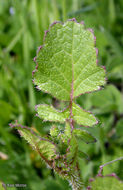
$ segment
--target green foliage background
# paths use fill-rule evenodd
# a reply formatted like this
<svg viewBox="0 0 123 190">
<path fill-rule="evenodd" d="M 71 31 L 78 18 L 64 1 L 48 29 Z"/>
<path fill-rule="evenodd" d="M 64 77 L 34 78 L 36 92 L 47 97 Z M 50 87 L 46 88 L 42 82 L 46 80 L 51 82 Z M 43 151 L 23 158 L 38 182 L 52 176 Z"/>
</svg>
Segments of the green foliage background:
<svg viewBox="0 0 123 190">
<path fill-rule="evenodd" d="M 80 160 L 81 173 L 86 187 L 88 184 L 88 179 L 95 176 L 98 172 L 99 166 L 113 159 L 123 156 L 123 55 L 122 53 L 123 37 L 122 33 L 123 29 L 122 25 L 123 13 L 123 0 L 20 0 L 1 0 L 0 3 L 0 180 L 7 184 L 27 184 L 26 190 L 33 190 L 42 189 L 40 190 L 71 189 L 66 181 L 64 181 L 55 174 L 41 162 L 39 157 L 15 131 L 9 127 L 9 123 L 16 119 L 20 123 L 32 127 L 39 131 L 43 135 L 49 134 L 50 122 L 42 122 L 39 118 L 35 117 L 35 105 L 41 103 L 52 104 L 60 104 L 49 95 L 41 92 L 34 88 L 32 81 L 32 70 L 34 70 L 35 64 L 32 59 L 36 54 L 37 47 L 42 44 L 44 33 L 48 28 L 50 24 L 56 20 L 64 21 L 75 16 L 78 22 L 84 20 L 86 27 L 93 28 L 97 39 L 95 44 L 99 50 L 99 65 L 105 65 L 107 72 L 107 85 L 104 90 L 82 96 L 77 99 L 77 103 L 84 109 L 92 111 L 100 121 L 98 125 L 88 130 L 99 140 L 94 144 L 79 144 L 82 150 L 90 156 L 90 161 Z M 123 162 L 120 161 L 104 168 L 103 175 L 115 172 L 123 180 Z M 18 189 L 14 187 L 13 190 Z"/>
</svg>

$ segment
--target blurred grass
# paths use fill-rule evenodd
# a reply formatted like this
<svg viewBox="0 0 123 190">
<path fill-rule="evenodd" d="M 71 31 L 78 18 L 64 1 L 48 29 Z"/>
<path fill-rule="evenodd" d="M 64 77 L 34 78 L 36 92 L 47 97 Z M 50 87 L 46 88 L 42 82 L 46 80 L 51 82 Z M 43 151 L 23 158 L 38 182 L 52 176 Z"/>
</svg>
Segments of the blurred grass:
<svg viewBox="0 0 123 190">
<path fill-rule="evenodd" d="M 1 0 L 0 3 L 0 152 L 4 153 L 6 157 L 0 157 L 0 181 L 2 181 L 6 184 L 10 183 L 13 184 L 23 183 L 27 184 L 27 189 L 32 190 L 67 189 L 65 190 L 71 189 L 66 181 L 62 180 L 42 163 L 36 153 L 32 151 L 30 147 L 22 140 L 16 132 L 10 129 L 8 124 L 14 120 L 18 120 L 19 123 L 33 127 L 40 131 L 45 136 L 49 131 L 50 125 L 48 122 L 44 123 L 33 115 L 35 115 L 34 107 L 37 103 L 45 103 L 50 104 L 54 101 L 51 96 L 37 91 L 34 87 L 32 81 L 32 71 L 36 65 L 33 62 L 33 58 L 36 54 L 37 47 L 43 43 L 43 39 L 44 31 L 48 29 L 49 25 L 56 20 L 64 21 L 75 16 L 78 22 L 84 20 L 86 27 L 93 28 L 97 39 L 96 44 L 99 50 L 99 65 L 103 65 L 106 66 L 108 82 L 104 90 L 91 94 L 84 95 L 78 98 L 77 101 L 82 107 L 93 112 L 100 121 L 99 125 L 92 129 L 88 129 L 98 140 L 98 142 L 92 145 L 80 144 L 80 148 L 87 152 L 91 159 L 89 162 L 82 160 L 80 162 L 81 171 L 85 185 L 88 185 L 88 179 L 96 175 L 100 165 L 123 155 L 123 53 L 123 31 L 122 21 L 123 17 L 123 0 L 116 0 L 63 0 Z M 115 172 L 123 180 L 123 162 L 118 162 L 104 168 L 104 174 Z M 14 189 L 18 188 L 10 188 Z"/>
</svg>

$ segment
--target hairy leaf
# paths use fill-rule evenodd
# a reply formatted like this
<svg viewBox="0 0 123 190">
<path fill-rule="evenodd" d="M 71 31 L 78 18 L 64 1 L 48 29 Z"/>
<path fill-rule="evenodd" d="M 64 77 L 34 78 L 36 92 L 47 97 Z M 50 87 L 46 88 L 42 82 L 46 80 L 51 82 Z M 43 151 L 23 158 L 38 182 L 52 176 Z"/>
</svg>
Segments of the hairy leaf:
<svg viewBox="0 0 123 190">
<path fill-rule="evenodd" d="M 78 129 L 74 129 L 73 131 L 74 135 L 81 139 L 82 140 L 87 143 L 91 143 L 96 142 L 96 140 L 90 133 L 85 130 Z"/>
<path fill-rule="evenodd" d="M 13 127 L 17 129 L 22 137 L 37 151 L 44 160 L 45 158 L 49 160 L 50 160 L 54 157 L 56 156 L 56 147 L 52 142 L 47 139 L 42 138 L 36 134 L 33 130 L 27 127 L 14 124 L 16 125 L 11 127 Z"/>
<path fill-rule="evenodd" d="M 123 188 L 123 183 L 118 180 L 117 178 L 111 176 L 107 176 L 105 177 L 95 177 L 97 178 L 93 181 L 92 182 L 91 184 L 92 186 L 91 190 L 110 190 L 108 189 L 115 190 L 122 190 Z"/>
<path fill-rule="evenodd" d="M 62 111 L 64 112 L 56 110 L 53 106 L 45 105 L 38 105 L 37 104 L 36 109 L 38 113 L 38 116 L 43 119 L 46 120 L 50 121 L 61 122 L 61 123 L 65 122 L 66 119 L 69 118 L 69 112 L 67 111 Z"/>
<path fill-rule="evenodd" d="M 78 150 L 78 147 L 76 139 L 74 135 L 72 135 L 72 136 L 69 143 L 67 156 L 67 160 L 72 162 L 76 159 Z"/>
<path fill-rule="evenodd" d="M 97 124 L 98 121 L 96 119 L 94 115 L 82 109 L 77 105 L 74 103 L 73 102 L 72 108 L 73 118 L 78 124 L 86 126 L 94 126 L 92 125 Z"/>
<path fill-rule="evenodd" d="M 50 135 L 55 138 L 57 138 L 57 136 L 58 136 L 60 131 L 59 130 L 57 126 L 52 126 L 50 130 Z"/>
<path fill-rule="evenodd" d="M 34 84 L 38 86 L 38 89 L 51 94 L 53 96 L 61 100 L 65 100 L 69 101 L 71 97 L 70 95 L 72 94 L 73 98 L 85 93 L 97 90 L 99 89 L 99 87 L 105 84 L 105 72 L 103 68 L 99 67 L 96 63 L 97 59 L 95 45 L 94 36 L 92 32 L 84 28 L 84 25 L 77 23 L 73 21 L 67 21 L 65 24 L 57 23 L 51 26 L 45 37 L 44 44 L 37 56 L 38 68 L 34 74 Z"/>
<path fill-rule="evenodd" d="M 54 108 L 53 106 L 45 105 L 37 105 L 36 107 L 38 114 L 39 117 L 45 120 L 53 121 L 57 122 L 61 122 L 62 123 L 66 121 L 66 119 L 69 119 L 70 115 L 70 110 L 68 107 L 67 109 L 63 111 L 59 111 Z M 86 126 L 94 126 L 92 125 L 97 124 L 97 122 L 96 118 L 93 116 L 94 115 L 82 109 L 77 105 L 74 103 L 72 104 L 72 108 L 73 120 L 74 120 L 79 124 Z"/>
<path fill-rule="evenodd" d="M 64 133 L 68 138 L 71 138 L 72 133 L 70 125 L 67 121 L 66 123 Z"/>
<path fill-rule="evenodd" d="M 41 141 L 38 143 L 38 148 L 42 156 L 48 158 L 46 159 L 50 160 L 56 157 L 56 146 L 50 142 L 45 140 Z"/>
<path fill-rule="evenodd" d="M 87 154 L 81 151 L 78 151 L 78 154 L 79 158 L 89 160 L 89 158 Z"/>
</svg>

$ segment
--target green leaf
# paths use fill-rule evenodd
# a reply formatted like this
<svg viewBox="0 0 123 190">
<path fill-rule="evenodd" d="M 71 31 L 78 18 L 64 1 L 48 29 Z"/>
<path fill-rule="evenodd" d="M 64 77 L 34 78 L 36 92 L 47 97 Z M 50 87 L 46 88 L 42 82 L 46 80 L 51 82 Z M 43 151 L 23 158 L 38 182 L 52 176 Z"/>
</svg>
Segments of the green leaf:
<svg viewBox="0 0 123 190">
<path fill-rule="evenodd" d="M 65 121 L 69 116 L 69 112 L 65 111 L 60 111 L 56 110 L 53 106 L 45 105 L 38 105 L 37 104 L 36 109 L 38 113 L 38 116 L 43 119 L 47 121 L 47 120 L 50 121 L 61 122 L 61 123 L 65 122 Z"/>
<path fill-rule="evenodd" d="M 74 135 L 72 135 L 72 136 L 69 143 L 68 150 L 67 155 L 66 153 L 67 159 L 67 161 L 70 162 L 70 161 L 73 162 L 77 156 L 78 148 L 78 146 L 77 141 Z"/>
<path fill-rule="evenodd" d="M 38 142 L 38 148 L 42 156 L 48 158 L 46 159 L 50 160 L 56 157 L 56 146 L 52 143 L 46 140 L 41 140 L 43 141 Z"/>
<path fill-rule="evenodd" d="M 60 122 L 62 123 L 66 121 L 66 119 L 69 119 L 70 115 L 70 110 L 68 107 L 66 110 L 62 111 L 56 110 L 53 106 L 45 105 L 37 105 L 36 108 L 39 117 L 45 120 L 51 121 Z M 92 125 L 97 124 L 97 121 L 95 117 L 90 113 L 82 109 L 77 105 L 74 102 L 72 105 L 73 120 L 74 120 L 79 124 L 87 126 L 94 126 Z"/>
<path fill-rule="evenodd" d="M 81 151 L 78 151 L 78 154 L 79 158 L 83 159 L 90 160 L 87 154 Z"/>
<path fill-rule="evenodd" d="M 73 21 L 67 21 L 65 24 L 57 23 L 51 26 L 50 29 L 45 36 L 44 45 L 39 52 L 37 56 L 38 68 L 34 74 L 34 84 L 38 86 L 38 89 L 51 94 L 53 96 L 61 100 L 70 101 L 70 96 L 72 93 L 73 98 L 85 93 L 94 91 L 99 89 L 103 85 L 105 84 L 105 72 L 103 68 L 99 67 L 96 63 L 97 59 L 93 33 L 90 31 L 84 28 L 84 25 L 77 23 Z"/>
<path fill-rule="evenodd" d="M 122 190 L 123 188 L 123 183 L 116 178 L 112 176 L 107 176 L 103 177 L 95 177 L 97 178 L 93 181 L 91 183 L 92 187 L 91 185 L 91 190 L 105 190 L 103 189 L 107 190 L 111 189 L 112 190 Z"/>
<path fill-rule="evenodd" d="M 56 137 L 58 136 L 60 132 L 57 126 L 52 126 L 50 130 L 50 135 L 55 138 Z"/>
<path fill-rule="evenodd" d="M 73 118 L 78 124 L 86 126 L 92 126 L 98 123 L 98 122 L 93 114 L 90 113 L 84 110 L 74 103 L 73 102 L 72 108 Z"/>
<path fill-rule="evenodd" d="M 68 136 L 66 137 L 71 138 L 72 133 L 70 124 L 67 122 L 66 123 L 64 132 L 65 136 Z"/>
<path fill-rule="evenodd" d="M 31 129 L 25 126 L 21 126 L 21 125 L 16 124 L 14 125 L 10 125 L 13 127 L 17 129 L 22 137 L 36 150 L 45 161 L 46 161 L 45 159 L 51 160 L 52 158 L 56 157 L 56 147 L 50 140 L 43 138 L 39 136 Z"/>
<path fill-rule="evenodd" d="M 78 129 L 74 129 L 73 131 L 74 135 L 81 139 L 82 140 L 87 143 L 91 143 L 96 142 L 96 140 L 90 133 L 85 130 Z"/>
</svg>

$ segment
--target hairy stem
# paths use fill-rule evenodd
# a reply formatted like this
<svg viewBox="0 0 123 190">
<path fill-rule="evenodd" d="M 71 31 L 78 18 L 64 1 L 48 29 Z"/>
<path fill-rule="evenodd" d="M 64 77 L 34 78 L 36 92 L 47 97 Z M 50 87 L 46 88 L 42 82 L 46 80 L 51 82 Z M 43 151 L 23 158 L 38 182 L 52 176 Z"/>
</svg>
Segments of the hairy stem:
<svg viewBox="0 0 123 190">
<path fill-rule="evenodd" d="M 106 163 L 100 166 L 99 174 L 101 174 L 103 170 L 103 166 L 104 167 L 117 161 L 123 160 L 123 157 L 119 157 L 121 158 L 118 158 L 112 161 Z"/>
</svg>

